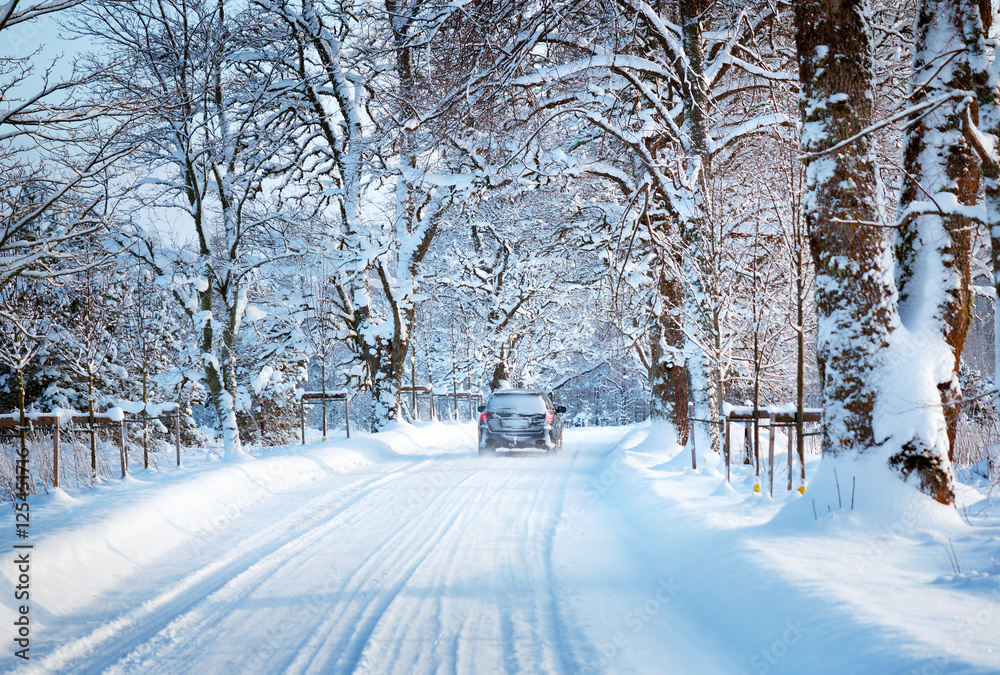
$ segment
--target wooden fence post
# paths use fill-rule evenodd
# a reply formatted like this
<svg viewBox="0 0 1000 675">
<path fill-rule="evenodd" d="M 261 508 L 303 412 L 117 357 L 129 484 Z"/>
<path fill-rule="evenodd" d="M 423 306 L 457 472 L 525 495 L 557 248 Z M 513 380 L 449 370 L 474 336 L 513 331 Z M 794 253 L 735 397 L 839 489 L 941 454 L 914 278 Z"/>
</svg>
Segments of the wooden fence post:
<svg viewBox="0 0 1000 675">
<path fill-rule="evenodd" d="M 125 478 L 127 471 L 127 421 L 123 418 L 120 423 L 119 430 L 120 453 L 121 471 L 121 478 Z"/>
<path fill-rule="evenodd" d="M 350 412 L 349 408 L 350 404 L 350 394 L 349 383 L 345 388 L 345 419 L 346 437 L 350 439 Z"/>
<path fill-rule="evenodd" d="M 768 430 L 769 438 L 768 455 L 769 467 L 768 471 L 769 475 L 769 493 L 773 498 L 774 474 L 774 453 L 775 441 L 774 437 L 775 425 L 775 416 L 774 412 L 769 412 L 769 423 Z"/>
<path fill-rule="evenodd" d="M 787 432 L 788 479 L 788 484 L 787 488 L 789 491 L 793 489 L 793 436 L 795 426 L 786 426 Z"/>
<path fill-rule="evenodd" d="M 697 471 L 696 447 L 696 443 L 697 429 L 696 425 L 691 425 L 691 451 L 692 469 Z M 698 421 L 694 420 L 696 422 Z"/>
<path fill-rule="evenodd" d="M 411 357 L 411 402 L 412 416 L 414 421 L 419 420 L 419 415 L 417 397 L 416 370 L 416 355 L 414 351 Z"/>
<path fill-rule="evenodd" d="M 181 450 L 180 429 L 181 409 L 179 403 L 178 406 L 175 418 L 175 439 L 176 461 L 177 467 L 181 466 Z"/>
<path fill-rule="evenodd" d="M 724 446 L 727 483 L 730 483 L 731 444 L 730 421 L 729 416 L 726 415 L 724 423 Z"/>
<path fill-rule="evenodd" d="M 60 454 L 60 429 L 58 416 L 53 431 L 53 487 L 60 487 L 60 468 L 59 464 Z"/>
</svg>

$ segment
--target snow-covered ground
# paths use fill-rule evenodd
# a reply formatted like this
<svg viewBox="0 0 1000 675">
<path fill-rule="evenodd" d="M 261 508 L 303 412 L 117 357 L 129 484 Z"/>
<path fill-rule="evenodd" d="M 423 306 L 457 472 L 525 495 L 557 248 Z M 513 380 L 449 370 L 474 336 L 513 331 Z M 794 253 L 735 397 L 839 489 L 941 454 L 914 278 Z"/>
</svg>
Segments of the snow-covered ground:
<svg viewBox="0 0 1000 675">
<path fill-rule="evenodd" d="M 961 487 L 959 511 L 933 504 L 878 467 L 851 462 L 812 464 L 805 496 L 776 487 L 775 498 L 754 494 L 748 468 L 736 466 L 731 488 L 713 457 L 702 457 L 696 472 L 671 441 L 668 430 L 650 426 L 567 430 L 564 451 L 552 457 L 532 453 L 482 458 L 475 453 L 472 425 L 427 424 L 360 438 L 292 447 L 242 461 L 218 461 L 210 456 L 179 469 L 143 474 L 71 495 L 61 491 L 31 499 L 30 662 L 15 659 L 9 638 L 0 657 L 4 672 L 211 673 L 996 673 L 1000 671 L 1000 516 L 981 488 Z M 0 580 L 0 621 L 9 629 L 17 615 L 17 573 L 8 544 Z M 16 527 L 10 510 L 0 524 L 7 539 Z"/>
</svg>

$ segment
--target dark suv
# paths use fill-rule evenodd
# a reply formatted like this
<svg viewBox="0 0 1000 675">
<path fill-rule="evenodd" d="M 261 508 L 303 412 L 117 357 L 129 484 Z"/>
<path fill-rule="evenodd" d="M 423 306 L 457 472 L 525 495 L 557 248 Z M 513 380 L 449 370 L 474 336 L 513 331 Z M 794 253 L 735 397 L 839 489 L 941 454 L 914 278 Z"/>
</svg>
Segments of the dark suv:
<svg viewBox="0 0 1000 675">
<path fill-rule="evenodd" d="M 561 446 L 563 425 L 558 413 L 567 412 L 564 406 L 554 406 L 547 394 L 536 390 L 497 390 L 490 398 L 486 405 L 479 408 L 481 414 L 478 427 L 480 454 L 494 453 L 497 448 L 539 447 L 553 453 Z"/>
</svg>

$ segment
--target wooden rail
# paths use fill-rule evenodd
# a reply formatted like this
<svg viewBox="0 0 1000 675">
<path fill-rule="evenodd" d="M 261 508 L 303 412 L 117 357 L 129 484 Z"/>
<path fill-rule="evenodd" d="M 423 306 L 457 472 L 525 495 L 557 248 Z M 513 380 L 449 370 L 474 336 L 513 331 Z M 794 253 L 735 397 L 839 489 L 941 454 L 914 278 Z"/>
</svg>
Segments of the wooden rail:
<svg viewBox="0 0 1000 675">
<path fill-rule="evenodd" d="M 53 458 L 52 483 L 53 487 L 60 487 L 60 462 L 61 428 L 66 427 L 85 427 L 86 433 L 95 434 L 97 428 L 116 428 L 118 432 L 119 449 L 121 468 L 121 477 L 126 477 L 128 466 L 127 446 L 129 415 L 139 414 L 123 412 L 120 420 L 108 414 L 102 414 L 93 416 L 80 414 L 73 415 L 33 414 L 27 417 L 25 427 L 21 426 L 19 417 L 4 416 L 0 417 L 0 429 L 11 429 L 28 432 L 37 429 L 51 429 L 53 440 Z M 140 420 L 144 423 L 155 420 L 174 419 L 174 437 L 176 453 L 176 462 L 179 467 L 181 463 L 180 428 L 180 410 L 175 413 L 167 413 L 156 416 L 146 416 Z"/>
<path fill-rule="evenodd" d="M 305 428 L 305 419 L 304 406 L 308 404 L 320 404 L 324 406 L 323 425 L 323 439 L 325 442 L 327 431 L 326 408 L 326 402 L 329 400 L 343 400 L 345 408 L 345 416 L 346 436 L 350 439 L 350 398 L 347 391 L 342 392 L 327 393 L 317 392 L 310 392 L 302 394 L 300 401 L 300 421 L 301 443 L 306 445 Z"/>
<path fill-rule="evenodd" d="M 731 410 L 726 416 L 724 441 L 727 482 L 730 478 L 731 447 L 730 428 L 732 421 L 744 423 L 746 435 L 753 429 L 755 434 L 761 422 L 767 420 L 768 436 L 768 466 L 769 494 L 773 497 L 774 481 L 775 436 L 771 429 L 782 428 L 787 429 L 787 467 L 788 471 L 787 490 L 793 490 L 793 472 L 795 437 L 798 432 L 798 411 L 792 410 L 773 411 L 766 408 L 758 408 L 755 413 L 753 408 L 742 407 Z M 802 423 L 820 423 L 822 419 L 822 409 L 805 409 L 802 413 Z M 753 445 L 755 455 L 759 452 L 757 440 L 755 437 Z M 804 463 L 804 458 L 799 459 Z"/>
<path fill-rule="evenodd" d="M 312 392 L 303 393 L 300 399 L 300 436 L 302 445 L 306 445 L 305 424 L 305 405 L 325 404 L 328 400 L 344 401 L 346 437 L 350 439 L 350 397 L 348 391 L 332 393 Z M 443 396 L 446 401 L 451 397 L 456 403 L 460 399 L 467 399 L 469 403 L 470 418 L 475 420 L 475 401 L 481 403 L 483 398 L 481 394 L 469 392 L 449 392 L 435 395 L 433 388 L 422 386 L 405 386 L 399 388 L 400 394 L 410 394 L 414 399 L 418 395 L 425 395 L 429 397 L 429 404 L 432 421 L 437 415 L 434 402 L 435 396 Z M 326 421 L 324 413 L 324 441 L 326 437 Z"/>
<path fill-rule="evenodd" d="M 774 436 L 770 429 L 783 428 L 790 430 L 787 434 L 788 469 L 787 490 L 793 489 L 793 467 L 795 440 L 798 428 L 798 411 L 785 409 L 776 411 L 768 408 L 759 408 L 755 411 L 751 406 L 733 407 L 726 415 L 723 421 L 704 420 L 688 417 L 691 421 L 724 426 L 724 453 L 727 483 L 731 479 L 731 424 L 734 422 L 743 424 L 746 430 L 745 439 L 750 439 L 751 428 L 755 426 L 759 429 L 762 422 L 766 421 L 765 425 L 768 429 L 768 453 L 770 493 L 773 497 L 774 465 Z M 804 409 L 802 416 L 802 423 L 822 423 L 822 409 Z M 695 444 L 696 433 L 692 437 L 692 467 L 697 470 Z M 757 444 L 753 443 L 756 452 Z"/>
</svg>

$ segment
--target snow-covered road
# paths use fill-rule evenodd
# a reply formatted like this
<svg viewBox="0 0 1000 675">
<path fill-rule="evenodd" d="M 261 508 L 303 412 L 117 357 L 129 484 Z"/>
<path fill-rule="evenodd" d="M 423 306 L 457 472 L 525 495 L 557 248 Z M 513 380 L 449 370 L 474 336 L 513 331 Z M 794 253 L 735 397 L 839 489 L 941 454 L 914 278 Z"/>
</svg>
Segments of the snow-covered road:
<svg viewBox="0 0 1000 675">
<path fill-rule="evenodd" d="M 789 536 L 775 537 L 774 547 L 741 533 L 774 516 L 776 503 L 747 507 L 735 493 L 717 490 L 719 473 L 683 471 L 681 459 L 644 469 L 656 455 L 629 453 L 647 439 L 648 429 L 569 429 L 562 454 L 478 457 L 469 426 L 432 425 L 241 462 L 209 462 L 168 475 L 134 479 L 71 498 L 60 492 L 36 504 L 32 660 L 23 664 L 2 655 L 12 670 L 70 673 L 580 673 L 909 672 L 929 664 L 941 672 L 998 672 L 1000 662 L 987 651 L 1000 631 L 1000 605 L 990 604 L 995 575 L 970 600 L 943 589 L 948 602 L 937 613 L 997 611 L 976 634 L 943 626 L 939 646 L 925 620 L 912 635 L 871 613 L 864 599 L 834 598 L 837 580 L 817 591 L 824 541 L 788 546 Z M 783 544 L 819 561 L 776 575 L 766 566 Z M 672 474 L 685 493 L 659 496 L 649 476 Z M 688 509 L 699 490 L 718 508 L 701 512 Z M 944 650 L 951 631 L 967 637 L 957 656 Z M 9 624 L 11 583 L 3 577 L 4 623 Z M 735 504 L 724 523 L 711 528 L 711 513 Z M 880 580 L 881 555 L 864 570 L 867 580 Z M 948 658 L 934 667 L 935 649 Z"/>
<path fill-rule="evenodd" d="M 449 436 L 418 454 L 391 456 L 387 447 L 381 460 L 349 473 L 333 473 L 271 493 L 194 536 L 148 564 L 122 570 L 124 578 L 79 611 L 51 621 L 32 647 L 41 668 L 60 672 L 362 672 L 379 673 L 580 672 L 596 655 L 563 592 L 569 587 L 558 571 L 553 545 L 563 516 L 567 490 L 575 491 L 625 430 L 577 435 L 562 454 L 552 457 L 531 453 L 483 459 L 475 455 L 469 438 Z M 575 551 L 562 565 L 584 570 L 589 551 Z M 89 536 L 101 539 L 116 529 L 113 517 Z"/>
</svg>

